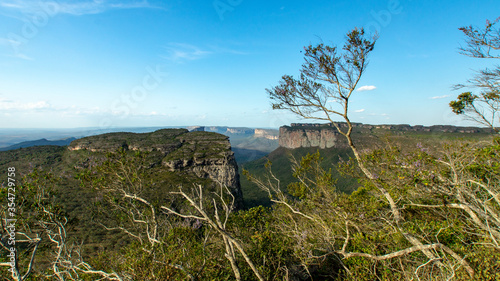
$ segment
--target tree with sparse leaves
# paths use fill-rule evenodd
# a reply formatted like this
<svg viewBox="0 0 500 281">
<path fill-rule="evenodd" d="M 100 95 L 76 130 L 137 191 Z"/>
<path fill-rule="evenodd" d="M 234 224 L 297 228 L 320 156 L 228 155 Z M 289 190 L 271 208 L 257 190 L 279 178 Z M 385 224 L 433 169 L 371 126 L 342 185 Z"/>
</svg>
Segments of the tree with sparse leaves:
<svg viewBox="0 0 500 281">
<path fill-rule="evenodd" d="M 483 70 L 477 71 L 473 78 L 469 80 L 464 84 L 459 84 L 454 86 L 455 89 L 471 89 L 476 91 L 469 91 L 461 93 L 456 100 L 450 102 L 450 106 L 454 113 L 465 116 L 468 119 L 489 127 L 500 133 L 499 122 L 500 124 L 500 66 L 496 65 L 491 69 L 487 68 Z M 466 37 L 466 45 L 460 48 L 460 53 L 469 57 L 485 59 L 500 59 L 500 31 L 497 26 L 500 20 L 500 17 L 493 22 L 487 21 L 484 29 L 477 28 L 472 26 L 464 27 L 460 28 Z"/>
<path fill-rule="evenodd" d="M 374 49 L 376 37 L 367 38 L 363 29 L 355 28 L 346 35 L 346 42 L 341 51 L 336 48 L 322 44 L 305 48 L 305 61 L 298 79 L 288 75 L 283 76 L 278 86 L 267 90 L 273 103 L 273 109 L 287 110 L 306 119 L 328 121 L 346 138 L 355 158 L 356 170 L 361 172 L 358 176 L 368 189 L 357 204 L 368 205 L 367 213 L 372 214 L 372 219 L 365 224 L 353 215 L 360 212 L 349 210 L 345 206 L 349 199 L 335 195 L 335 185 L 328 180 L 328 175 L 316 169 L 312 178 L 302 177 L 300 172 L 295 174 L 300 182 L 293 188 L 295 193 L 304 189 L 321 193 L 319 197 L 295 199 L 284 194 L 279 185 L 279 180 L 270 172 L 268 178 L 263 180 L 250 176 L 252 181 L 269 193 L 273 201 L 288 211 L 291 218 L 295 218 L 285 233 L 292 233 L 299 244 L 308 245 L 302 256 L 306 269 L 311 264 L 311 260 L 318 260 L 332 255 L 337 257 L 350 278 L 355 278 L 343 260 L 363 258 L 370 260 L 374 263 L 389 262 L 386 270 L 394 266 L 393 260 L 400 260 L 402 275 L 419 278 L 424 271 L 428 278 L 448 278 L 456 274 L 457 267 L 465 268 L 471 278 L 475 272 L 466 260 L 450 248 L 437 240 L 429 239 L 427 234 L 423 233 L 408 223 L 398 186 L 386 181 L 373 167 L 369 167 L 365 156 L 359 152 L 351 136 L 354 127 L 349 118 L 349 102 L 368 64 L 368 56 Z M 380 251 L 370 249 L 379 238 L 381 228 L 395 243 L 390 243 Z M 338 123 L 334 117 L 340 117 L 345 124 Z M 370 247 L 355 247 L 361 243 Z M 409 260 L 402 264 L 401 259 Z M 301 165 L 296 165 L 300 171 Z"/>
</svg>

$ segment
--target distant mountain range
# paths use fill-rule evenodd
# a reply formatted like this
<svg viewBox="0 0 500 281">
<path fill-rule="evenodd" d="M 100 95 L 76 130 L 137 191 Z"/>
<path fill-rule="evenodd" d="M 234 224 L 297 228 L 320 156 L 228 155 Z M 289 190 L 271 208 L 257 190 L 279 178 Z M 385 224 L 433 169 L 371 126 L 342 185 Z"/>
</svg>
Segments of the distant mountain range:
<svg viewBox="0 0 500 281">
<path fill-rule="evenodd" d="M 36 146 L 54 145 L 55 146 L 65 146 L 69 145 L 72 141 L 76 140 L 76 138 L 72 137 L 64 139 L 51 141 L 44 138 L 38 140 L 21 142 L 13 145 L 1 148 L 0 147 L 0 151 L 6 151 L 11 150 Z"/>
<path fill-rule="evenodd" d="M 67 146 L 74 140 L 89 136 L 98 135 L 105 133 L 118 132 L 147 133 L 155 131 L 164 127 L 140 127 L 132 128 L 117 128 L 109 129 L 104 131 L 97 128 L 69 129 L 53 129 L 49 130 L 41 129 L 0 129 L 0 151 L 5 151 L 29 147 L 46 145 Z M 229 137 L 237 162 L 242 163 L 258 159 L 274 150 L 278 147 L 278 129 L 260 129 L 240 127 L 214 126 L 187 126 L 188 131 L 202 131 L 219 133 Z"/>
</svg>

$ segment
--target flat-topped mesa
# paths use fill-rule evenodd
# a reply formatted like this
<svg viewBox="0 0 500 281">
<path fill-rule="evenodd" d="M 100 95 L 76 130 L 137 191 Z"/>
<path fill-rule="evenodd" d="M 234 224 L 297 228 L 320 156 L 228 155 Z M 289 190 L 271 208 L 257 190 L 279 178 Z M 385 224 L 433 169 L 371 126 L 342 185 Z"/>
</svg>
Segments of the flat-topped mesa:
<svg viewBox="0 0 500 281">
<path fill-rule="evenodd" d="M 193 172 L 197 177 L 212 179 L 215 183 L 224 185 L 228 187 L 236 197 L 237 205 L 242 204 L 242 195 L 239 178 L 238 167 L 229 141 L 229 137 L 216 133 L 208 132 L 192 132 L 181 135 L 176 138 L 183 144 L 178 149 L 169 154 L 162 160 L 162 164 L 167 167 L 172 171 L 188 171 Z"/>
<path fill-rule="evenodd" d="M 253 134 L 254 132 L 254 130 L 249 128 L 227 128 L 226 131 L 226 133 L 231 134 Z"/>
<path fill-rule="evenodd" d="M 490 128 L 476 127 L 468 126 L 470 127 L 465 127 L 449 125 L 436 125 L 430 126 L 416 125 L 412 126 L 408 124 L 387 124 L 375 125 L 359 123 L 351 122 L 353 128 L 374 129 L 380 129 L 402 131 L 429 132 L 461 133 L 491 133 L 495 132 Z M 292 123 L 289 127 L 296 128 L 312 128 L 329 129 L 327 128 L 335 129 L 334 125 L 330 123 L 323 124 L 311 123 Z M 347 128 L 347 123 L 343 122 L 337 122 L 338 126 L 341 128 Z"/>
<path fill-rule="evenodd" d="M 176 137 L 189 132 L 185 129 L 164 129 L 149 133 L 138 133 L 122 132 L 110 133 L 86 137 L 71 142 L 67 149 L 72 150 L 88 150 L 94 152 L 114 152 L 121 148 L 127 150 L 146 151 L 150 152 L 157 151 L 167 154 L 179 148 L 182 144 Z"/>
<path fill-rule="evenodd" d="M 279 146 L 286 148 L 293 149 L 303 147 L 318 147 L 323 149 L 326 148 L 336 147 L 344 143 L 344 137 L 333 128 L 325 126 L 317 126 L 317 124 L 310 124 L 314 126 L 301 126 L 293 126 L 294 124 L 291 126 L 282 126 L 279 130 Z"/>
<path fill-rule="evenodd" d="M 198 131 L 189 132 L 187 129 L 163 129 L 150 133 L 112 133 L 88 137 L 73 141 L 68 148 L 70 150 L 85 150 L 104 153 L 111 152 L 115 152 L 120 149 L 153 152 L 161 152 L 163 158 L 161 161 L 162 165 L 173 172 L 177 171 L 190 172 L 200 178 L 210 179 L 217 184 L 222 184 L 228 187 L 236 198 L 236 206 L 242 206 L 242 195 L 239 178 L 238 168 L 228 137 L 217 133 Z"/>
<path fill-rule="evenodd" d="M 278 140 L 279 138 L 279 136 L 277 135 L 275 130 L 258 129 L 254 129 L 254 136 L 256 137 L 263 138 L 271 140 Z"/>
<path fill-rule="evenodd" d="M 321 148 L 342 147 L 346 147 L 347 143 L 345 137 L 341 135 L 332 123 L 322 124 L 300 123 L 292 123 L 291 126 L 281 126 L 279 132 L 279 144 L 281 147 L 293 149 L 301 147 L 317 147 Z M 374 125 L 358 123 L 351 123 L 354 130 L 353 133 L 369 134 L 372 132 L 377 132 L 391 131 L 395 133 L 414 132 L 447 133 L 492 133 L 494 132 L 491 128 L 469 127 L 462 127 L 447 125 L 442 125 L 426 126 L 418 125 L 412 126 L 407 124 L 391 125 Z M 338 121 L 337 125 L 342 129 L 347 129 L 347 123 Z"/>
</svg>

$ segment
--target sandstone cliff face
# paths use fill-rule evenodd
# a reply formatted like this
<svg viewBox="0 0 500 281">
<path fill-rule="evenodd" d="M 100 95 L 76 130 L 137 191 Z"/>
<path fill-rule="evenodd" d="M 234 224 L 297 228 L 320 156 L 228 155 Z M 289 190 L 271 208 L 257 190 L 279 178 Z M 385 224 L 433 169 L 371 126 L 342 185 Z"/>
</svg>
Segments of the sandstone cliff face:
<svg viewBox="0 0 500 281">
<path fill-rule="evenodd" d="M 303 147 L 318 147 L 323 149 L 327 148 L 343 146 L 345 142 L 342 135 L 341 135 L 332 128 L 300 127 L 292 127 L 284 126 L 280 127 L 279 134 L 279 144 L 281 147 L 293 149 Z"/>
<path fill-rule="evenodd" d="M 238 170 L 238 166 L 235 159 L 234 154 L 231 150 L 231 146 L 228 137 L 215 133 L 204 133 L 198 132 L 182 135 L 178 137 L 182 144 L 180 148 L 166 156 L 162 161 L 162 165 L 166 166 L 172 171 L 186 171 L 193 172 L 196 176 L 213 180 L 216 184 L 221 184 L 228 187 L 235 197 L 237 206 L 242 206 L 243 202 Z"/>
<path fill-rule="evenodd" d="M 286 126 L 280 127 L 279 134 L 279 144 L 281 147 L 293 149 L 301 147 L 317 147 L 321 148 L 342 147 L 347 147 L 346 138 L 338 133 L 335 127 L 330 124 L 320 124 L 292 123 L 291 126 Z M 463 133 L 467 134 L 480 133 L 493 133 L 493 130 L 489 128 L 467 127 L 461 127 L 446 125 L 437 125 L 428 127 L 419 125 L 411 126 L 406 124 L 394 125 L 373 125 L 358 123 L 352 123 L 353 129 L 353 134 L 360 136 L 367 136 L 376 133 L 383 135 L 389 132 L 392 133 L 404 134 L 406 132 L 445 133 Z M 347 128 L 347 124 L 339 122 L 338 125 L 344 132 Z"/>
<path fill-rule="evenodd" d="M 161 153 L 163 158 L 160 163 L 174 173 L 176 171 L 183 172 L 192 173 L 200 178 L 210 179 L 217 184 L 222 184 L 228 187 L 235 197 L 237 207 L 242 206 L 242 195 L 239 178 L 238 168 L 228 137 L 220 134 L 215 133 L 198 131 L 190 132 L 184 129 L 167 129 L 145 134 L 123 133 L 114 133 L 95 136 L 85 138 L 74 141 L 69 145 L 68 149 L 73 151 L 78 150 L 86 150 L 94 152 L 113 152 L 119 149 L 144 151 Z"/>
<path fill-rule="evenodd" d="M 278 140 L 279 138 L 279 137 L 275 132 L 277 131 L 273 130 L 257 129 L 255 129 L 254 132 L 254 136 L 271 140 Z"/>
<path fill-rule="evenodd" d="M 402 124 L 374 125 L 359 123 L 351 123 L 353 128 L 357 129 L 374 130 L 380 129 L 385 130 L 391 130 L 401 132 L 409 131 L 418 132 L 425 132 L 448 133 L 491 133 L 495 132 L 490 128 L 472 127 L 463 127 L 448 125 L 438 125 L 428 126 L 416 125 L 412 126 L 408 124 Z M 289 128 L 305 128 L 312 129 L 310 128 L 324 129 L 335 128 L 330 124 L 321 124 L 299 123 L 292 123 Z M 340 122 L 337 124 L 342 128 L 347 128 L 346 123 Z"/>
</svg>

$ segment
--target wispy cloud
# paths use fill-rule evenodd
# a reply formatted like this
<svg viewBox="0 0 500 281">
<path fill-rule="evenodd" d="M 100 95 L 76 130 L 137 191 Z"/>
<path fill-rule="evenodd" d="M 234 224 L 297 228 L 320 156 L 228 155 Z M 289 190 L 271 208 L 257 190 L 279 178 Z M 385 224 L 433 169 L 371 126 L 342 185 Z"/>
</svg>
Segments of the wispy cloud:
<svg viewBox="0 0 500 281">
<path fill-rule="evenodd" d="M 162 58 L 176 62 L 180 62 L 196 60 L 200 59 L 209 55 L 213 52 L 204 50 L 196 46 L 188 44 L 180 43 L 170 43 L 165 48 L 168 54 L 161 56 Z"/>
<path fill-rule="evenodd" d="M 12 39 L 4 38 L 0 38 L 0 46 L 9 46 L 16 50 L 22 43 L 22 42 Z M 7 55 L 5 56 L 11 57 L 18 58 L 26 60 L 32 60 L 34 59 L 30 57 L 17 51 L 12 55 Z"/>
<path fill-rule="evenodd" d="M 64 3 L 60 4 L 60 13 L 75 15 L 79 15 L 94 14 L 102 13 L 108 10 L 117 9 L 135 9 L 142 8 L 157 9 L 161 9 L 161 7 L 152 5 L 147 1 L 139 1 L 141 2 L 133 1 L 129 2 L 115 1 L 93 0 L 95 1 L 88 1 L 77 3 Z"/>
<path fill-rule="evenodd" d="M 358 109 L 360 110 L 356 110 L 353 112 L 360 113 L 365 111 L 365 109 Z"/>
<path fill-rule="evenodd" d="M 442 99 L 452 96 L 450 95 L 441 95 L 443 96 L 438 96 L 430 97 L 430 99 Z"/>
<path fill-rule="evenodd" d="M 152 111 L 150 112 L 140 112 L 132 113 L 131 115 L 135 117 L 155 117 L 168 116 L 168 115 L 164 113 L 160 113 L 156 111 Z"/>
<path fill-rule="evenodd" d="M 208 45 L 209 49 L 215 53 L 220 53 L 236 55 L 249 55 L 250 53 L 248 52 L 230 48 L 226 47 L 222 47 L 217 45 Z"/>
<path fill-rule="evenodd" d="M 20 1 L 13 1 L 9 2 L 5 1 L 6 2 L 0 3 L 0 7 L 11 8 L 16 9 L 20 9 L 24 8 L 24 6 L 17 3 L 15 2 L 22 2 Z"/>
<path fill-rule="evenodd" d="M 373 116 L 389 116 L 389 114 L 385 113 L 379 114 L 375 113 L 371 113 L 368 115 Z"/>
<path fill-rule="evenodd" d="M 11 39 L 4 38 L 0 38 L 0 45 L 17 45 L 21 44 L 21 42 Z"/>
<path fill-rule="evenodd" d="M 60 0 L 56 1 L 37 2 L 24 0 L 7 0 L 0 3 L 0 8 L 12 10 L 16 10 L 22 13 L 29 14 L 38 12 L 46 7 L 49 7 L 57 13 L 75 15 L 77 16 L 102 13 L 108 10 L 117 9 L 134 9 L 139 8 L 160 9 L 164 9 L 160 6 L 154 5 L 145 0 L 141 1 L 129 1 L 131 2 L 113 0 L 73 1 L 68 0 L 64 1 Z"/>
<path fill-rule="evenodd" d="M 34 60 L 33 58 L 21 53 L 16 53 L 18 54 L 11 55 L 7 55 L 7 56 L 15 58 L 17 58 L 25 60 Z"/>
<path fill-rule="evenodd" d="M 159 56 L 162 58 L 173 62 L 180 63 L 202 59 L 208 57 L 208 56 L 224 54 L 225 55 L 249 55 L 249 52 L 243 51 L 230 47 L 224 45 L 235 45 L 235 42 L 227 42 L 221 45 L 219 44 L 209 44 L 202 47 L 186 43 L 172 42 L 164 46 L 166 53 Z"/>
<path fill-rule="evenodd" d="M 357 89 L 357 91 L 361 92 L 362 91 L 371 91 L 376 89 L 376 87 L 372 85 L 365 85 L 367 86 L 362 86 Z"/>
<path fill-rule="evenodd" d="M 26 111 L 35 110 L 47 109 L 51 108 L 51 106 L 48 102 L 44 101 L 40 101 L 34 102 L 23 103 L 11 100 L 1 99 L 0 100 L 0 110 L 9 110 L 7 111 L 14 110 Z"/>
<path fill-rule="evenodd" d="M 23 59 L 26 60 L 32 60 L 34 59 L 24 54 L 19 52 L 19 46 L 23 43 L 14 39 L 4 38 L 0 38 L 0 46 L 8 46 L 13 47 L 11 48 L 15 50 L 14 54 L 10 55 L 5 55 L 5 56 Z"/>
</svg>

